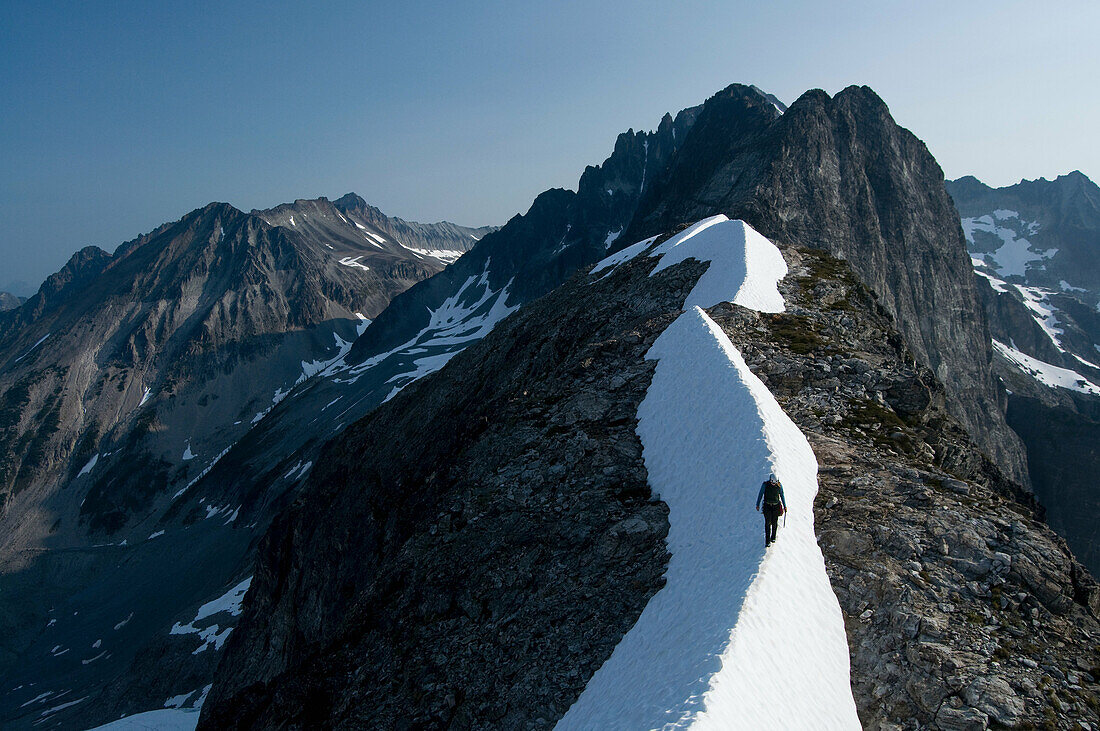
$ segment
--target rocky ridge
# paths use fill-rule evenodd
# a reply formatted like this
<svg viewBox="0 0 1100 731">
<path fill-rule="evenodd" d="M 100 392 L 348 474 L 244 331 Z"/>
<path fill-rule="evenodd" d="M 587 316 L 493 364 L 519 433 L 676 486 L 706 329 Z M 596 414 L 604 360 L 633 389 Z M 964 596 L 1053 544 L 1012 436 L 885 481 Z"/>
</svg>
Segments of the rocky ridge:
<svg viewBox="0 0 1100 731">
<path fill-rule="evenodd" d="M 9 292 L 0 291 L 0 311 L 8 310 L 16 308 L 22 305 L 26 298 L 17 296 Z"/>
<path fill-rule="evenodd" d="M 199 726 L 206 728 L 244 727 L 279 720 L 290 727 L 410 724 L 426 728 L 548 728 L 565 711 L 661 583 L 668 509 L 649 495 L 634 416 L 652 371 L 642 357 L 705 265 L 688 262 L 649 278 L 653 262 L 640 256 L 603 280 L 578 278 L 520 311 L 438 373 L 411 386 L 331 444 L 305 490 L 267 533 L 242 621 L 231 640 Z M 945 410 L 945 388 L 906 349 L 887 312 L 840 262 L 816 250 L 785 248 L 792 273 L 783 283 L 788 312 L 766 316 L 724 303 L 709 310 L 809 437 L 821 464 L 821 491 L 814 510 L 830 576 L 843 608 L 852 654 L 852 679 L 861 718 L 867 728 L 983 728 L 993 725 L 1096 723 L 1097 586 L 1042 520 L 1031 495 L 1005 477 Z M 443 440 L 415 442 L 422 418 L 442 427 Z M 463 395 L 476 382 L 476 399 Z"/>
</svg>

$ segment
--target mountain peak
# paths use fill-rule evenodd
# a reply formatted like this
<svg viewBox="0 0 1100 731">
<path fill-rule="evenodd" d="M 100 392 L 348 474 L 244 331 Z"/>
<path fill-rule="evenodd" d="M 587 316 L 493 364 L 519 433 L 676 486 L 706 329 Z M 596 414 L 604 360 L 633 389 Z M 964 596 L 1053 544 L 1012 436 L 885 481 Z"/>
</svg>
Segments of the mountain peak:
<svg viewBox="0 0 1100 731">
<path fill-rule="evenodd" d="M 342 209 L 359 209 L 368 207 L 367 202 L 360 196 L 353 192 L 349 192 L 332 202 L 336 207 Z"/>
</svg>

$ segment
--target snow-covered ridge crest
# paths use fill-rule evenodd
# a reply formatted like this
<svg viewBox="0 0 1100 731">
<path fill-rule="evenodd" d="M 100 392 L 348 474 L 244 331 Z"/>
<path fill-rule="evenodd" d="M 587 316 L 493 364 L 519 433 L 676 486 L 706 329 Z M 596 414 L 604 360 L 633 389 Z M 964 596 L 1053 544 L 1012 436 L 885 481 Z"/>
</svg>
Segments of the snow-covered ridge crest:
<svg viewBox="0 0 1100 731">
<path fill-rule="evenodd" d="M 850 685 L 849 655 L 841 611 L 828 579 L 813 528 L 813 500 L 817 492 L 817 462 L 810 445 L 718 325 L 701 308 L 725 300 L 770 313 L 785 307 L 776 285 L 788 270 L 777 248 L 743 222 L 717 217 L 700 222 L 650 252 L 663 257 L 655 272 L 690 257 L 712 262 L 686 300 L 693 305 L 662 333 L 645 357 L 658 360 L 653 379 L 638 412 L 638 429 L 651 487 L 669 506 L 669 565 L 664 585 L 561 721 L 557 728 L 860 728 Z M 764 552 L 761 517 L 754 509 L 757 489 L 771 471 L 783 482 L 790 515 L 774 547 Z M 642 246 L 603 261 L 594 272 L 618 264 L 650 247 L 651 241 Z"/>
<path fill-rule="evenodd" d="M 685 309 L 694 306 L 709 307 L 722 301 L 727 301 L 764 312 L 781 312 L 785 304 L 775 285 L 787 274 L 787 266 L 777 247 L 742 220 L 732 221 L 720 214 L 699 221 L 647 252 L 647 256 L 661 259 L 650 276 L 688 259 L 711 262 L 684 303 Z M 595 274 L 618 265 L 646 251 L 654 241 L 652 237 L 628 247 L 596 264 L 590 273 Z"/>
</svg>

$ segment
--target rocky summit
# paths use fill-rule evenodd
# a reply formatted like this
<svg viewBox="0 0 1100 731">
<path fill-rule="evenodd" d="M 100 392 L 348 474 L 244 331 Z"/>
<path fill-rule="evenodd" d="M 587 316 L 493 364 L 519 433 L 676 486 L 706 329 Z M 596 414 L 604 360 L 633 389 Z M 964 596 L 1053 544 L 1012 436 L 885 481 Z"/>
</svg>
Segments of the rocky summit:
<svg viewBox="0 0 1100 731">
<path fill-rule="evenodd" d="M 84 728 L 116 720 L 206 728 L 552 728 L 763 725 L 792 712 L 808 727 L 893 729 L 1100 728 L 1100 591 L 1046 486 L 1056 462 L 1029 428 L 1054 408 L 1093 420 L 1087 386 L 1062 373 L 1089 356 L 1087 296 L 1057 315 L 1025 275 L 1054 256 L 1034 254 L 1017 280 L 994 237 L 1032 232 L 1038 214 L 1020 202 L 1015 216 L 968 180 L 946 188 L 938 163 L 868 87 L 807 92 L 788 107 L 755 87 L 735 84 L 645 131 L 620 134 L 605 161 L 582 171 L 576 190 L 549 189 L 497 230 L 391 219 L 352 193 L 246 212 L 215 203 L 109 253 L 85 248 L 21 307 L 0 314 L 3 533 L 0 723 L 15 728 Z M 770 470 L 784 482 L 789 511 L 768 548 L 752 500 Z M 1090 187 L 1059 193 L 1048 230 L 1068 231 L 1089 211 Z M 1067 419 L 1056 442 L 1087 452 L 1088 430 Z"/>
</svg>

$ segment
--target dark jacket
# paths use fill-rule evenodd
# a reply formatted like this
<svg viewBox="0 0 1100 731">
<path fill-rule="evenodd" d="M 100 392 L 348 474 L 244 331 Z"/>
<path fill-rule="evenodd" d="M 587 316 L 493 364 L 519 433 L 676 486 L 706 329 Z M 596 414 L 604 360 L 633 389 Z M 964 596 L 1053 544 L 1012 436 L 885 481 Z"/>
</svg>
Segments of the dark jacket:
<svg viewBox="0 0 1100 731">
<path fill-rule="evenodd" d="M 773 484 L 775 488 L 778 488 L 778 502 L 786 512 L 785 498 L 781 484 L 777 479 Z M 766 492 L 769 485 L 769 481 L 765 481 L 761 486 L 757 499 L 756 504 L 757 509 L 759 509 L 761 502 L 765 497 Z M 765 505 L 776 504 L 776 503 L 769 501 L 765 501 Z"/>
</svg>

